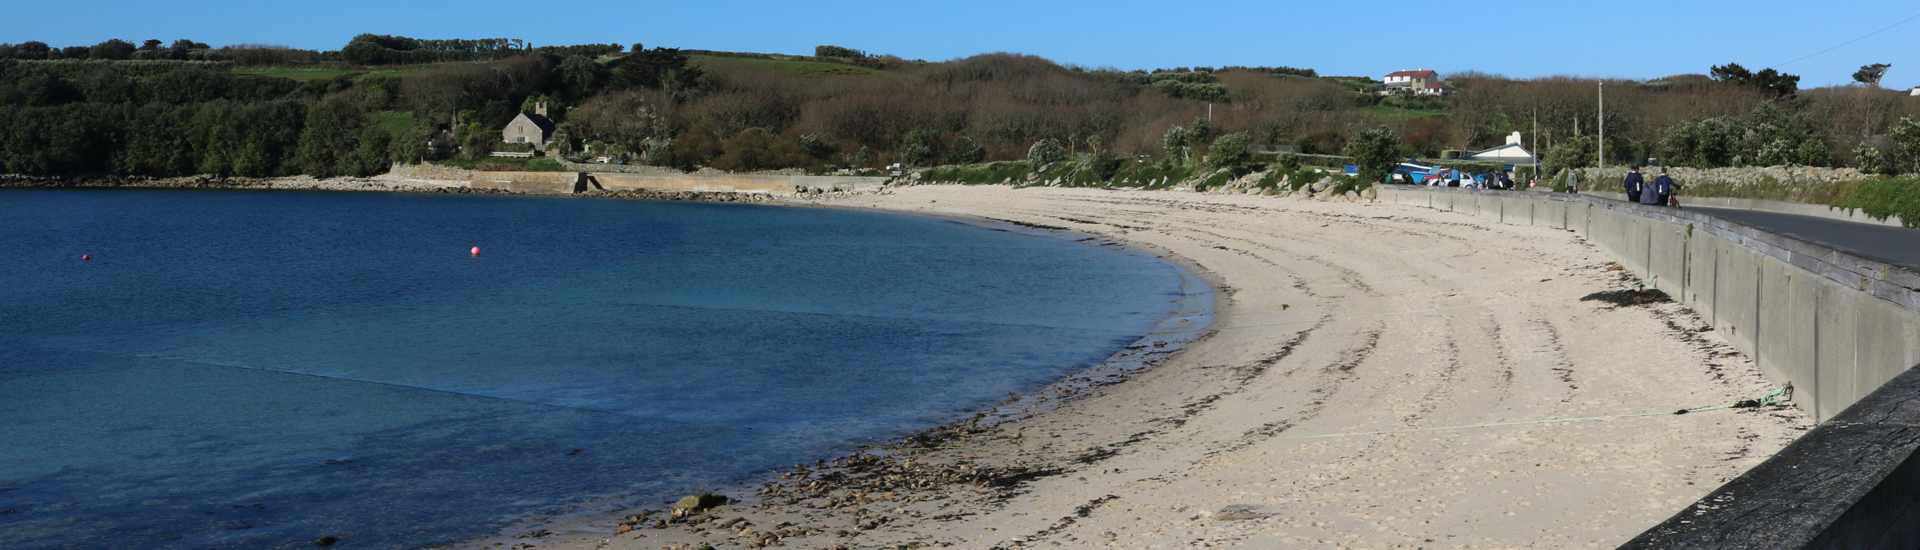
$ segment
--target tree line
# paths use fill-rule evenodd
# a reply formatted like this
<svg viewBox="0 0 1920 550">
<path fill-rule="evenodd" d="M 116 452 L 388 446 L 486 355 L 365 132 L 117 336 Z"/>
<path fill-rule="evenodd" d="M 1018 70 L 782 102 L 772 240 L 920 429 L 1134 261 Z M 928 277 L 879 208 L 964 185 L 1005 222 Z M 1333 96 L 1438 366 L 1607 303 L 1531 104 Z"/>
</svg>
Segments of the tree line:
<svg viewBox="0 0 1920 550">
<path fill-rule="evenodd" d="M 1517 130 L 1553 164 L 1597 163 L 1597 125 L 1606 124 L 1606 162 L 1661 161 L 1696 166 L 1794 163 L 1898 171 L 1915 165 L 1902 122 L 1920 115 L 1920 104 L 1877 86 L 1885 65 L 1863 67 L 1857 85 L 1799 91 L 1796 76 L 1726 64 L 1707 72 L 1641 82 L 1560 77 L 1513 79 L 1469 71 L 1447 77 L 1460 94 L 1449 97 L 1379 96 L 1362 81 L 1288 67 L 1194 67 L 1131 71 L 1084 68 L 1021 54 L 993 53 L 942 62 L 905 61 L 843 47 L 821 46 L 814 57 L 750 56 L 609 44 L 535 47 L 516 39 L 430 40 L 362 34 L 342 48 L 368 64 L 334 63 L 340 75 L 302 80 L 235 73 L 234 67 L 297 65 L 291 48 L 260 46 L 211 48 L 183 39 L 178 51 L 262 53 L 247 60 L 198 61 L 157 46 L 142 60 L 112 44 L 100 58 L 55 58 L 55 47 L 0 46 L 0 167 L 16 173 L 113 172 L 132 174 L 366 175 L 398 162 L 485 155 L 499 146 L 501 126 L 543 102 L 557 123 L 553 153 L 609 155 L 666 166 L 741 170 L 949 164 L 1028 159 L 1038 143 L 1067 155 L 1150 156 L 1166 159 L 1239 158 L 1214 143 L 1295 144 L 1311 155 L 1374 155 L 1384 134 L 1398 142 L 1391 152 L 1425 156 L 1490 147 Z M 372 67 L 430 59 L 479 59 L 411 65 L 398 71 L 370 72 Z M 1598 121 L 1598 90 L 1605 82 L 1606 120 Z M 885 63 L 833 66 L 853 56 Z M 244 120 L 260 120 L 274 128 L 241 127 Z"/>
</svg>

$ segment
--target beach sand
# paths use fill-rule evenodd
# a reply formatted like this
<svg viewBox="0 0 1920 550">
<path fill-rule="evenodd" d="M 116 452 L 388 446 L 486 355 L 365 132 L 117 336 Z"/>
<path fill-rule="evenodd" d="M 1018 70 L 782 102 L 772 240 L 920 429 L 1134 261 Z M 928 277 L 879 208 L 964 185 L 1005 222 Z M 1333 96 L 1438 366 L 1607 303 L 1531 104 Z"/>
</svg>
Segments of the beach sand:
<svg viewBox="0 0 1920 550">
<path fill-rule="evenodd" d="M 995 412 L 1014 413 L 1045 400 L 1042 412 L 995 424 L 960 424 L 909 445 L 791 471 L 758 494 L 681 522 L 665 523 L 658 502 L 641 503 L 615 516 L 517 527 L 468 547 L 589 549 L 726 548 L 1076 547 L 1163 548 L 1614 548 L 1773 454 L 1812 425 L 1808 416 L 1789 405 L 1674 413 L 1766 395 L 1774 386 L 1689 310 L 1671 302 L 1627 307 L 1579 298 L 1634 283 L 1608 257 L 1569 231 L 1502 225 L 1457 213 L 1393 205 L 1179 192 L 1000 187 L 918 186 L 819 201 L 823 205 L 985 219 L 1065 229 L 1153 251 L 1201 273 L 1220 292 L 1213 322 L 1183 348 L 1168 353 L 1151 338 L 1122 355 L 1151 365 L 1119 381 L 1072 392 L 1073 379 Z"/>
</svg>

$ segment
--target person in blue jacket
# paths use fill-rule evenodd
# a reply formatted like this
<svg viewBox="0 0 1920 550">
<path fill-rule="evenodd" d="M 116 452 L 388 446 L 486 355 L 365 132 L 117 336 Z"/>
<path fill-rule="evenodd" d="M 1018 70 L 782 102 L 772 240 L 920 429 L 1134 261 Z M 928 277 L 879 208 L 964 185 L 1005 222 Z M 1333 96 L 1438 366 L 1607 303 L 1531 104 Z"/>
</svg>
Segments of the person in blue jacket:
<svg viewBox="0 0 1920 550">
<path fill-rule="evenodd" d="M 1670 201 L 1672 197 L 1682 187 L 1667 174 L 1667 169 L 1663 167 L 1660 170 L 1660 174 L 1652 184 L 1653 190 L 1657 195 L 1657 204 L 1662 205 L 1678 205 Z"/>
<path fill-rule="evenodd" d="M 1623 185 L 1626 195 L 1626 199 L 1630 202 L 1642 202 L 1642 196 L 1645 186 L 1645 181 L 1639 170 L 1639 166 L 1630 166 L 1630 171 L 1625 178 Z"/>
</svg>

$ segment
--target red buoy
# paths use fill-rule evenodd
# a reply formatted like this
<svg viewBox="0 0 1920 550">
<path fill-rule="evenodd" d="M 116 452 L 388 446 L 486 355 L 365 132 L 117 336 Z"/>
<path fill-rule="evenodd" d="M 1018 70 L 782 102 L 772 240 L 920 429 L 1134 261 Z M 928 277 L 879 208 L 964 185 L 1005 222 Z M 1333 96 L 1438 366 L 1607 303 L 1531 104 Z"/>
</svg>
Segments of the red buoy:
<svg viewBox="0 0 1920 550">
<path fill-rule="evenodd" d="M 83 254 L 83 258 L 82 256 L 83 261 L 87 261 L 91 259 L 90 255 L 87 255 Z"/>
<path fill-rule="evenodd" d="M 480 255 L 481 251 L 480 247 L 476 247 L 471 248 L 471 253 L 474 257 Z"/>
</svg>

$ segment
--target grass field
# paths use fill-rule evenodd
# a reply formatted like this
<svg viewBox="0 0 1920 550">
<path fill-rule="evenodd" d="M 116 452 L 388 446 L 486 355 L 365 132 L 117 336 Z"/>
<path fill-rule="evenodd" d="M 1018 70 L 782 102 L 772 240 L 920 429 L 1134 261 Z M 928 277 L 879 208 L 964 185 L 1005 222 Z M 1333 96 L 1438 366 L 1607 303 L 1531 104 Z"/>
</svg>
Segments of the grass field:
<svg viewBox="0 0 1920 550">
<path fill-rule="evenodd" d="M 690 58 L 694 61 L 709 66 L 732 64 L 737 65 L 751 65 L 778 69 L 787 71 L 804 76 L 834 76 L 870 74 L 880 72 L 873 69 L 837 63 L 809 61 L 697 55 Z"/>
<path fill-rule="evenodd" d="M 236 67 L 230 73 L 268 76 L 286 78 L 302 82 L 306 81 L 332 78 L 342 75 L 363 72 L 331 67 Z M 365 75 L 401 75 L 417 72 L 421 68 L 409 68 L 405 69 L 365 71 Z"/>
<path fill-rule="evenodd" d="M 414 126 L 414 118 L 411 111 L 380 111 L 371 114 L 379 127 L 394 135 L 403 135 Z"/>
<path fill-rule="evenodd" d="M 1443 110 L 1406 109 L 1380 105 L 1357 108 L 1357 111 L 1373 114 L 1409 118 L 1417 118 L 1433 116 L 1444 116 L 1449 115 L 1451 111 Z"/>
<path fill-rule="evenodd" d="M 553 159 L 544 157 L 534 158 L 492 157 L 484 157 L 475 159 L 463 159 L 457 158 L 433 161 L 437 164 L 484 171 L 542 171 L 563 172 L 569 170 Z"/>
<path fill-rule="evenodd" d="M 309 67 L 237 67 L 232 70 L 232 74 L 246 74 L 287 78 L 298 81 L 304 81 L 331 78 L 351 72 L 347 70 L 335 68 Z"/>
</svg>

